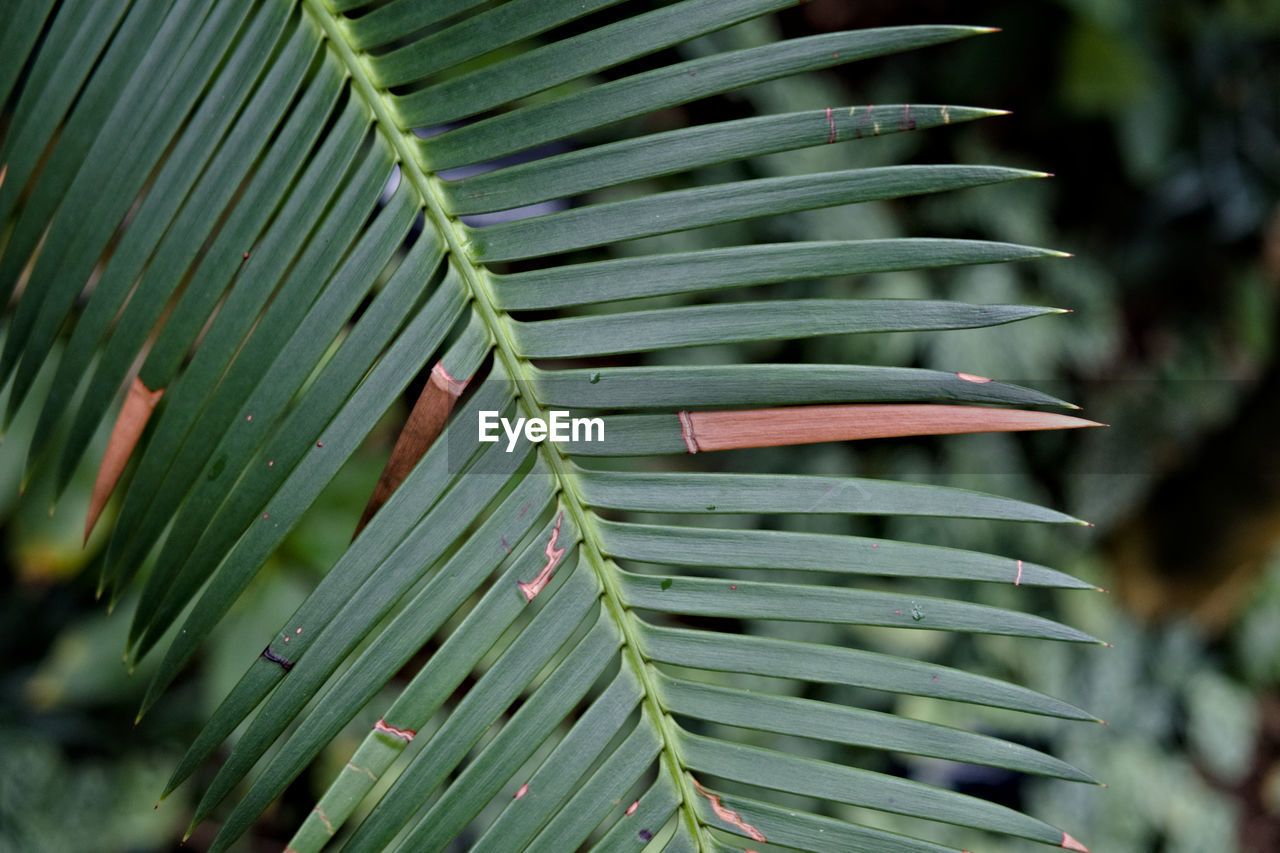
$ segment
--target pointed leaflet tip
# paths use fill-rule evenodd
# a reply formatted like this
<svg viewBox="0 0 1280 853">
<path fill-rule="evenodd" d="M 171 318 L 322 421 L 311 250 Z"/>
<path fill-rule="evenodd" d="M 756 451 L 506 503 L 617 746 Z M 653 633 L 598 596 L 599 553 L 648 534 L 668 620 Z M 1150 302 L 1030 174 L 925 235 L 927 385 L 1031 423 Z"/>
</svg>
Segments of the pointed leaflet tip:
<svg viewBox="0 0 1280 853">
<path fill-rule="evenodd" d="M 1063 831 L 1063 838 L 1061 843 L 1061 847 L 1068 850 L 1077 851 L 1077 853 L 1090 853 L 1087 847 Z"/>
<path fill-rule="evenodd" d="M 149 390 L 139 378 L 135 376 L 112 431 L 108 445 L 101 462 L 91 497 L 84 532 L 84 543 L 86 543 L 121 475 L 150 417 L 164 392 L 163 388 L 156 391 Z"/>
</svg>

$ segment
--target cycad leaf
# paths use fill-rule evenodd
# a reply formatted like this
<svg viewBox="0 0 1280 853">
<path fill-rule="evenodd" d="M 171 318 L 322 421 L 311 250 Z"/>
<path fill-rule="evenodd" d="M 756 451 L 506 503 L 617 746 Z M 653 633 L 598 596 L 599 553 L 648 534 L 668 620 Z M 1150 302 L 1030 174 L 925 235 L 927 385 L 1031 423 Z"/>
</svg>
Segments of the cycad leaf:
<svg viewBox="0 0 1280 853">
<path fill-rule="evenodd" d="M 11 384 L 7 418 L 26 403 L 41 408 L 27 471 L 64 489 L 115 399 L 130 391 L 94 496 L 95 517 L 113 492 L 118 502 L 100 581 L 111 597 L 140 585 L 129 641 L 135 660 L 172 634 L 142 707 L 150 708 L 416 376 L 428 383 L 347 549 L 247 669 L 174 771 L 171 792 L 244 727 L 197 805 L 195 822 L 214 815 L 242 787 L 212 846 L 223 851 L 351 724 L 368 733 L 289 843 L 299 853 L 342 839 L 348 850 L 443 850 L 465 837 L 476 850 L 723 850 L 755 841 L 786 850 L 942 851 L 937 845 L 822 816 L 829 800 L 1083 850 L 1070 836 L 1026 814 L 916 782 L 780 750 L 791 739 L 916 754 L 1090 783 L 1089 775 L 1050 756 L 985 735 L 797 695 L 796 681 L 963 702 L 1071 720 L 1095 719 L 1067 702 L 981 675 L 839 645 L 844 626 L 913 628 L 1096 644 L 1087 634 L 1043 616 L 964 601 L 968 585 L 930 586 L 929 579 L 1082 590 L 1092 585 L 1019 558 L 853 536 L 698 526 L 688 515 L 898 515 L 1074 523 L 1062 513 L 978 492 L 844 477 L 694 471 L 689 453 L 876 437 L 1079 427 L 1091 422 L 1033 408 L 1070 406 L 1048 394 L 963 373 L 862 365 L 697 363 L 682 348 L 853 334 L 983 328 L 1058 312 L 1050 307 L 881 298 L 800 298 L 770 285 L 810 279 L 1055 257 L 1061 253 L 1011 244 L 923 237 L 748 245 L 735 227 L 723 247 L 607 258 L 616 242 L 803 211 L 1001 183 L 1042 173 L 978 165 L 903 165 L 729 181 L 713 167 L 766 154 L 971 121 L 999 111 L 941 105 L 839 106 L 641 134 L 627 120 L 769 80 L 980 34 L 972 27 L 897 27 L 803 37 L 721 53 L 682 44 L 790 5 L 782 0 L 679 0 L 648 11 L 610 0 L 389 0 L 131 0 L 15 0 L 0 25 L 0 291 L 9 296 L 0 372 Z M 481 416 L 527 422 L 563 409 L 598 415 L 602 433 L 545 442 L 528 431 L 480 441 Z M 768 635 L 775 622 L 833 626 L 814 643 Z M 51 384 L 36 397 L 34 379 L 60 335 L 67 337 Z M 503 210 L 586 195 L 586 201 L 522 220 Z M 774 790 L 812 805 L 784 809 L 770 802 Z M 635 186 L 607 200 L 589 194 L 624 183 Z M 707 292 L 751 287 L 733 303 Z M 556 153 L 537 146 L 576 136 Z"/>
</svg>

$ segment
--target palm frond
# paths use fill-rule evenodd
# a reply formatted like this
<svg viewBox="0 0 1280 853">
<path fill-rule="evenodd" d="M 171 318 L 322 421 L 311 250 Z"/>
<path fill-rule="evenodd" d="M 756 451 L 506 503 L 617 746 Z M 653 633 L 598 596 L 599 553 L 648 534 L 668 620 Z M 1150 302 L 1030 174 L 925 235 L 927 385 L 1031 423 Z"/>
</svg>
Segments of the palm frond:
<svg viewBox="0 0 1280 853">
<path fill-rule="evenodd" d="M 787 0 L 682 0 L 659 6 L 576 0 L 14 0 L 0 27 L 0 99 L 10 120 L 0 144 L 0 283 L 9 299 L 0 372 L 8 386 L 7 420 L 24 406 L 40 409 L 27 471 L 65 489 L 99 426 L 130 387 L 95 498 L 118 493 L 100 584 L 112 601 L 137 587 L 128 652 L 135 662 L 170 637 L 142 710 L 150 708 L 415 376 L 430 373 L 421 417 L 412 418 L 351 546 L 246 670 L 175 771 L 170 792 L 230 742 L 192 823 L 207 819 L 247 780 L 212 847 L 225 850 L 356 716 L 376 711 L 377 721 L 289 844 L 292 851 L 318 850 L 341 831 L 347 850 L 440 850 L 463 838 L 476 850 L 722 850 L 763 843 L 794 850 L 940 851 L 945 847 L 819 814 L 833 802 L 1084 850 L 1062 830 L 1003 806 L 792 750 L 798 741 L 902 752 L 1090 783 L 1090 776 L 1050 756 L 999 739 L 799 695 L 799 684 L 843 685 L 1085 721 L 1092 716 L 1058 699 L 981 675 L 848 647 L 845 626 L 986 633 L 1091 644 L 1092 636 L 1036 615 L 935 596 L 921 579 L 1080 589 L 1091 586 L 1050 568 L 1007 557 L 849 536 L 703 527 L 708 513 L 909 515 L 1074 523 L 1055 511 L 976 492 L 854 478 L 664 470 L 662 459 L 609 468 L 592 457 L 646 457 L 879 436 L 1079 427 L 1090 422 L 1040 409 L 1069 405 L 1039 392 L 960 373 L 855 365 L 693 363 L 681 348 L 840 334 L 980 328 L 1031 319 L 1058 309 L 914 299 L 793 298 L 767 285 L 825 277 L 1056 257 L 1054 250 L 971 240 L 914 238 L 756 244 L 606 259 L 599 247 L 689 229 L 1043 176 L 994 166 L 908 165 L 720 182 L 654 192 L 646 181 L 772 153 L 977 120 L 999 111 L 947 105 L 847 105 L 642 134 L 629 119 L 775 79 L 981 34 L 981 27 L 919 26 L 832 33 L 685 59 L 679 45 L 792 4 Z M 542 419 L 559 407 L 602 416 L 604 441 L 478 442 L 480 412 Z M 634 195 L 481 226 L 464 219 L 626 185 Z M 622 365 L 602 357 L 649 351 L 663 360 Z M 832 626 L 804 641 L 778 623 Z M 749 287 L 739 302 L 705 299 L 713 290 Z M 47 388 L 34 380 L 49 360 L 57 364 Z M 575 136 L 573 149 L 540 148 Z"/>
</svg>

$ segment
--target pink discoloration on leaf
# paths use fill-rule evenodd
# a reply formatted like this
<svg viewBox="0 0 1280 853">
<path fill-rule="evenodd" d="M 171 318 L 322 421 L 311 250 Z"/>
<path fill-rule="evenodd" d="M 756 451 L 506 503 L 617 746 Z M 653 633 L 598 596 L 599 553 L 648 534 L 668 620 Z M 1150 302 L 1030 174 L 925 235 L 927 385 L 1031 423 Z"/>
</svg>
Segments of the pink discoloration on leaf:
<svg viewBox="0 0 1280 853">
<path fill-rule="evenodd" d="M 686 411 L 681 411 L 677 413 L 681 428 L 682 437 L 688 453 L 692 454 L 696 454 L 700 449 L 694 429 L 692 417 L 692 414 Z"/>
<path fill-rule="evenodd" d="M 113 429 L 96 478 L 84 529 L 84 541 L 87 541 L 119 479 L 155 407 L 165 390 L 151 391 L 139 378 L 135 377 Z"/>
<path fill-rule="evenodd" d="M 519 788 L 513 796 L 513 800 L 517 800 L 526 796 L 529 790 L 529 784 L 526 782 Z"/>
<path fill-rule="evenodd" d="M 912 112 L 911 104 L 904 105 L 903 115 L 900 122 L 900 130 L 906 131 L 916 129 L 916 122 Z"/>
<path fill-rule="evenodd" d="M 376 782 L 379 778 L 370 769 L 358 766 L 348 760 L 345 767 L 353 771 L 368 776 L 372 781 Z"/>
<path fill-rule="evenodd" d="M 501 546 L 506 553 L 510 554 L 512 549 L 505 537 L 501 537 L 500 542 Z"/>
<path fill-rule="evenodd" d="M 563 512 L 559 512 L 558 516 L 549 541 L 544 552 L 547 558 L 547 562 L 534 579 L 529 582 L 522 582 L 517 585 L 529 603 L 542 591 L 550 580 L 555 569 L 558 565 L 566 552 L 566 547 L 556 547 L 563 518 Z"/>
<path fill-rule="evenodd" d="M 335 829 L 331 822 L 323 810 L 318 805 L 312 809 L 324 826 L 328 835 L 333 836 L 335 833 Z"/>
<path fill-rule="evenodd" d="M 1068 834 L 1064 832 L 1061 847 L 1068 850 L 1077 851 L 1080 853 L 1091 853 L 1085 846 Z"/>
<path fill-rule="evenodd" d="M 737 812 L 723 805 L 719 796 L 710 793 L 694 780 L 695 787 L 700 794 L 707 798 L 715 815 L 724 822 L 737 828 L 753 840 L 761 842 L 767 842 L 765 835 L 753 826 L 745 822 Z"/>
<path fill-rule="evenodd" d="M 468 385 L 469 380 L 459 380 L 451 375 L 441 362 L 437 362 L 433 367 L 430 376 L 430 381 L 456 398 L 461 395 Z"/>
<path fill-rule="evenodd" d="M 976 384 L 987 384 L 993 381 L 992 379 L 985 377 L 964 373 L 956 373 L 956 376 L 960 379 L 964 381 Z"/>
<path fill-rule="evenodd" d="M 385 722 L 385 720 L 380 718 L 375 724 L 373 731 L 380 731 L 388 734 L 403 741 L 407 744 L 411 742 L 416 735 L 416 731 L 409 729 L 401 729 L 391 726 Z"/>
<path fill-rule="evenodd" d="M 827 141 L 830 144 L 835 142 L 837 137 L 836 125 L 834 119 L 833 113 L 831 108 L 827 106 L 825 113 L 829 128 L 829 133 Z"/>
<path fill-rule="evenodd" d="M 1016 562 L 1016 575 L 1014 583 L 1016 586 L 1020 585 L 1023 572 L 1023 561 L 1019 559 Z"/>
<path fill-rule="evenodd" d="M 625 814 L 627 816 L 631 816 L 637 810 L 640 802 L 636 800 L 626 809 Z"/>
</svg>

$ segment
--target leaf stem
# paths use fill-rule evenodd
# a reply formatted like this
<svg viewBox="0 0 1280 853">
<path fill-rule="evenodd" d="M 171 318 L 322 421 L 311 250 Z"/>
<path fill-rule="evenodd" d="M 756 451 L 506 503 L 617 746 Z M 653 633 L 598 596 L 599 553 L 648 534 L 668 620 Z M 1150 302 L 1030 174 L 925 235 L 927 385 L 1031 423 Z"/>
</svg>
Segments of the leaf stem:
<svg viewBox="0 0 1280 853">
<path fill-rule="evenodd" d="M 323 32 L 352 83 L 354 93 L 364 100 L 381 132 L 399 160 L 402 178 L 411 182 L 423 201 L 427 218 L 446 242 L 452 257 L 493 340 L 496 353 L 516 387 L 519 404 L 529 417 L 547 417 L 537 404 L 528 375 L 528 361 L 518 355 L 504 314 L 496 307 L 487 270 L 469 257 L 461 223 L 446 210 L 440 179 L 424 170 L 409 145 L 391 106 L 371 80 L 359 55 L 351 48 L 335 16 L 318 0 L 302 0 L 303 6 Z M 659 763 L 668 768 L 681 795 L 683 815 L 701 850 L 707 848 L 694 805 L 697 797 L 688 782 L 668 717 L 658 701 L 658 693 L 640 648 L 631 617 L 622 601 L 619 585 L 597 544 L 594 525 L 577 488 L 563 453 L 553 443 L 545 442 L 539 446 L 556 478 L 564 507 L 582 534 L 582 543 L 602 589 L 605 604 L 623 636 L 623 655 L 635 672 L 644 690 L 644 701 L 657 723 L 667 761 Z"/>
</svg>

